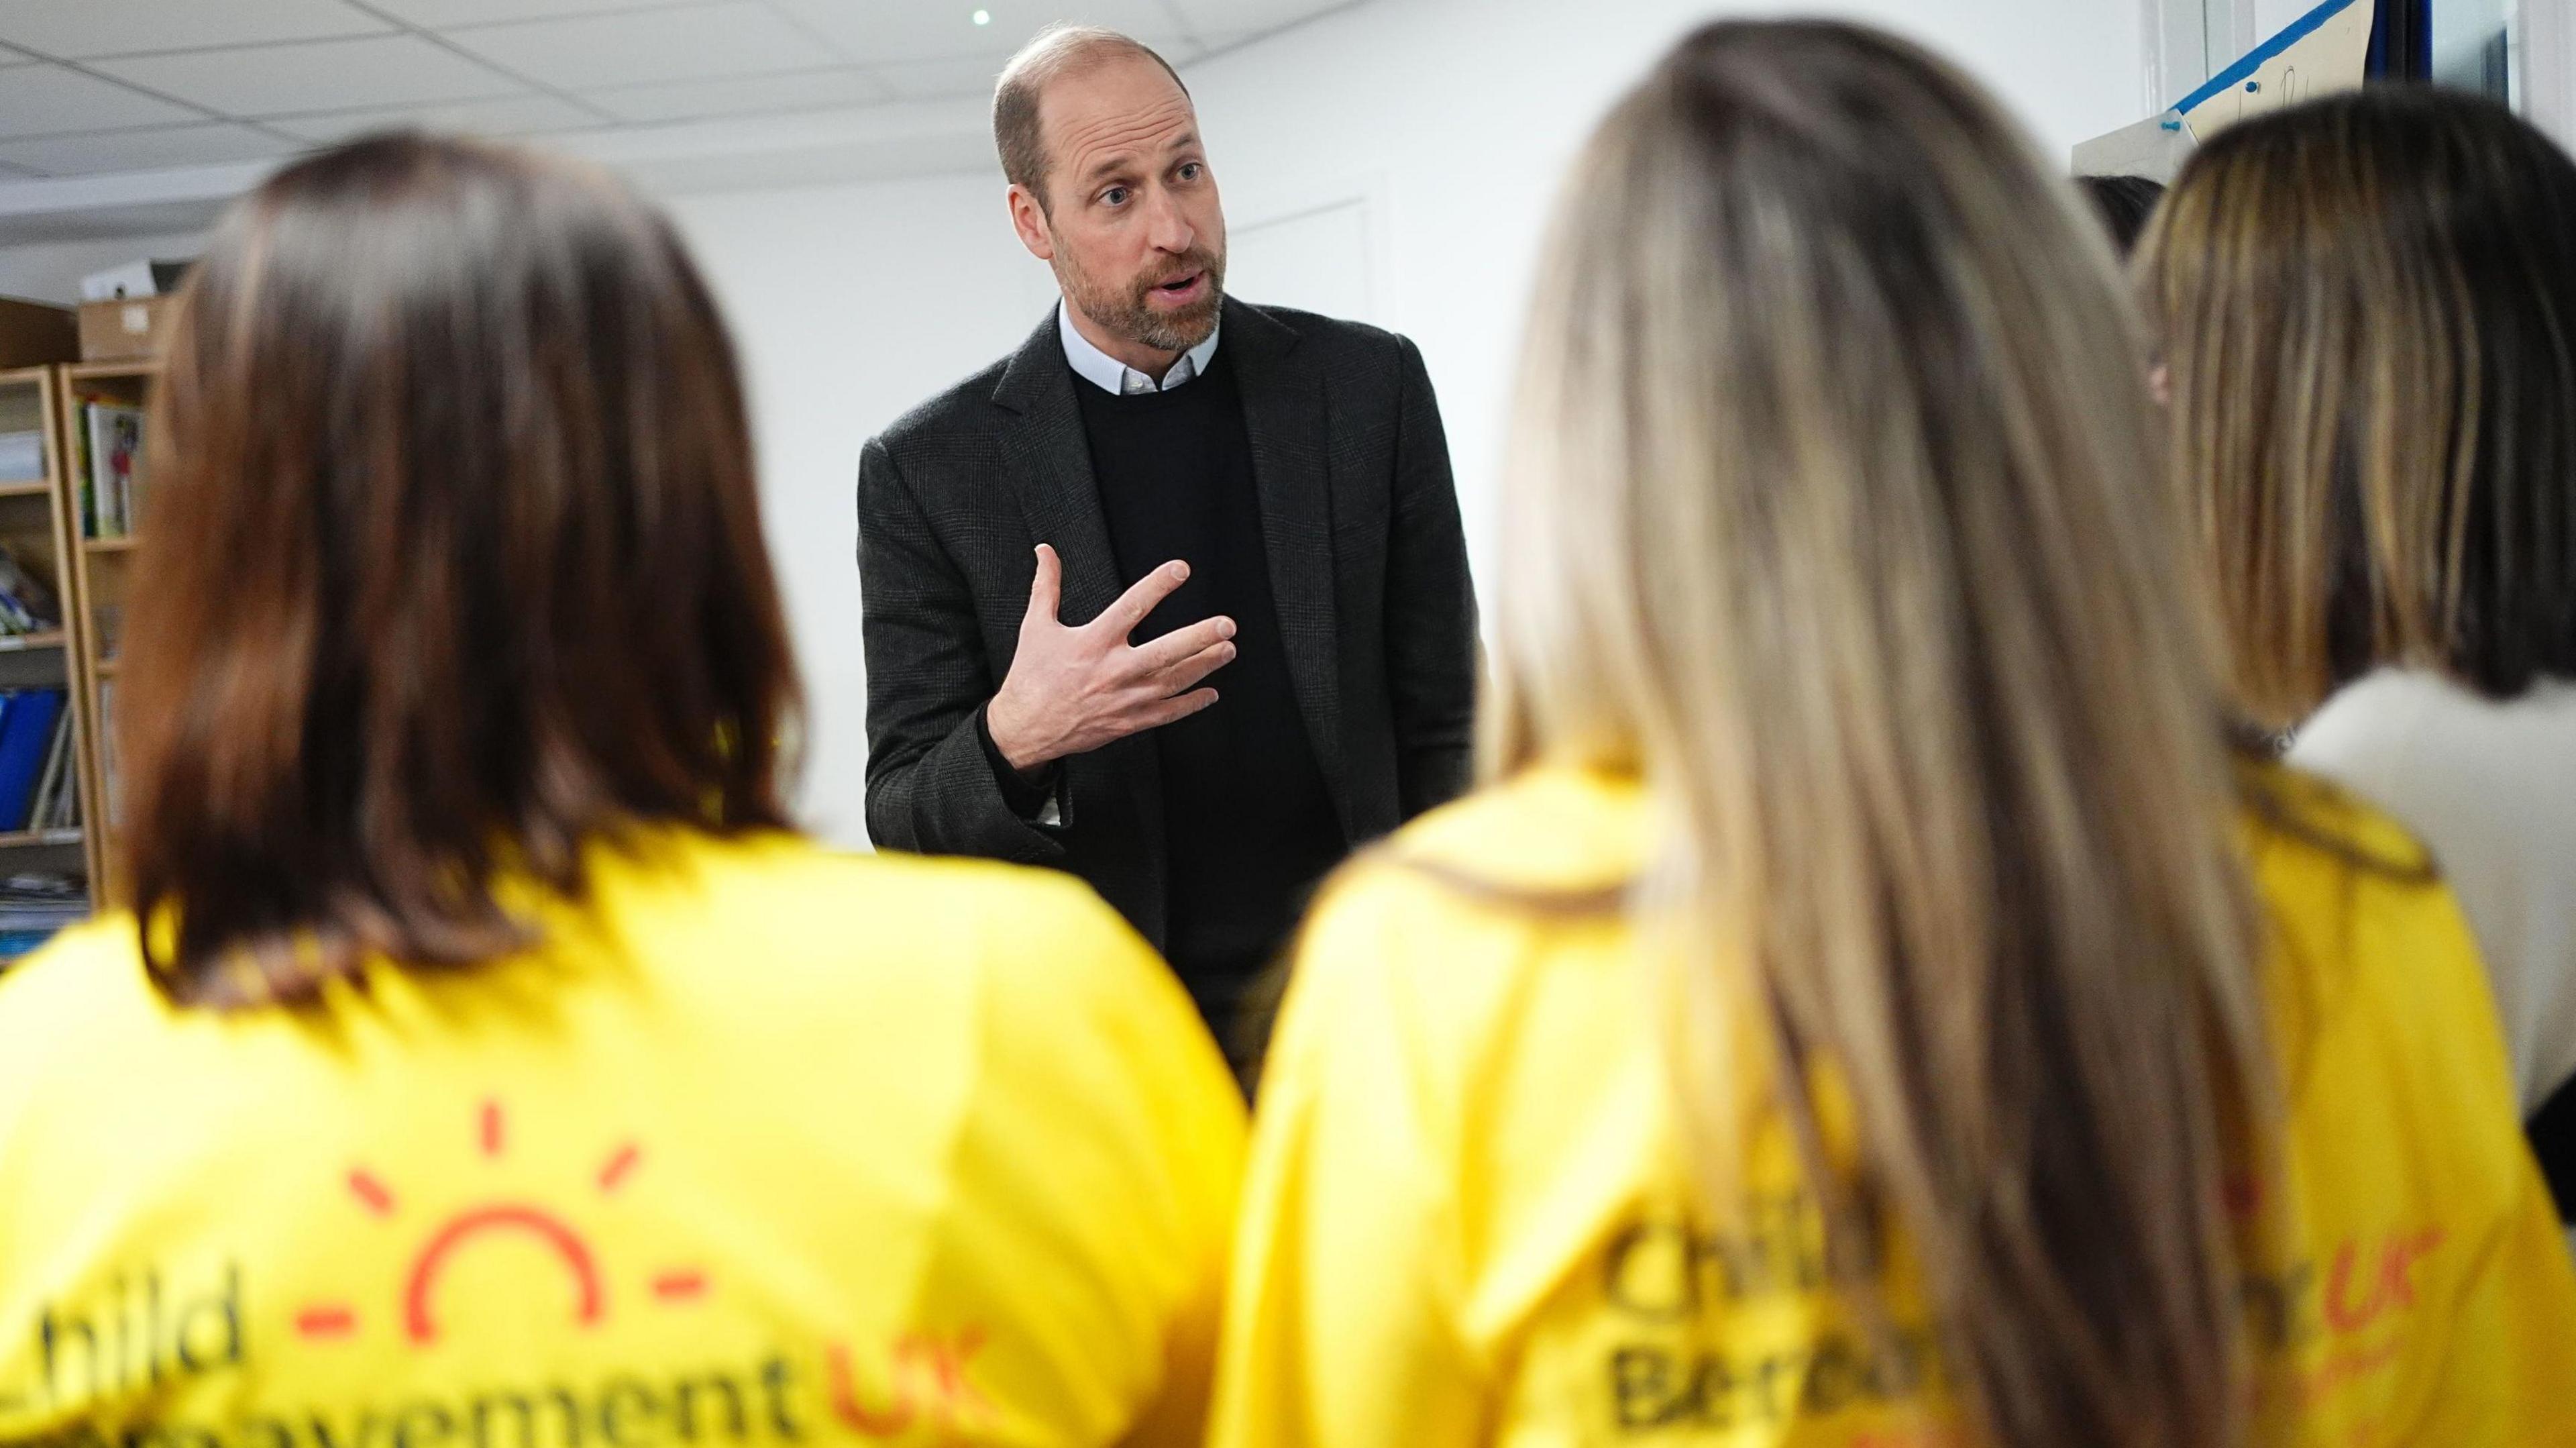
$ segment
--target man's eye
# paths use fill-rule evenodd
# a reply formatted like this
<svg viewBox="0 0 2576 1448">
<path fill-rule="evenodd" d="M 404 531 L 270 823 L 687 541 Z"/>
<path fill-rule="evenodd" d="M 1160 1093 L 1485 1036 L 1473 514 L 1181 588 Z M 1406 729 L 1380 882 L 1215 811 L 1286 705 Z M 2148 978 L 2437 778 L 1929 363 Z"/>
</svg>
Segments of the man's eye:
<svg viewBox="0 0 2576 1448">
<path fill-rule="evenodd" d="M 1180 170 L 1180 177 L 1188 182 L 1198 180 L 1202 172 L 1202 165 L 1194 162 L 1185 164 Z"/>
<path fill-rule="evenodd" d="M 1129 195 L 1128 189 L 1123 187 L 1112 187 L 1104 192 L 1101 199 L 1106 204 L 1112 206 L 1123 205 Z"/>
</svg>

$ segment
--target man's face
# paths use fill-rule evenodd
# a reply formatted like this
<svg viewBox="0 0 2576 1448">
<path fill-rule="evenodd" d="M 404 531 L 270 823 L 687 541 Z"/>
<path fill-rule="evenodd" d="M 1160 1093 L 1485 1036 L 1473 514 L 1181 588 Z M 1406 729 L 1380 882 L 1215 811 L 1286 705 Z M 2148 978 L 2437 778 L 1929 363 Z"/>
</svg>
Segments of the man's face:
<svg viewBox="0 0 2576 1448">
<path fill-rule="evenodd" d="M 1066 298 L 1101 330 L 1155 353 L 1180 353 L 1205 340 L 1215 328 L 1222 300 L 1226 236 L 1217 185 L 1205 160 L 1190 99 L 1161 67 L 1146 57 L 1124 57 L 1058 79 L 1047 88 L 1040 110 L 1049 168 L 1043 180 L 1048 206 L 1016 190 L 1012 207 L 1024 242 L 1052 265 Z"/>
</svg>

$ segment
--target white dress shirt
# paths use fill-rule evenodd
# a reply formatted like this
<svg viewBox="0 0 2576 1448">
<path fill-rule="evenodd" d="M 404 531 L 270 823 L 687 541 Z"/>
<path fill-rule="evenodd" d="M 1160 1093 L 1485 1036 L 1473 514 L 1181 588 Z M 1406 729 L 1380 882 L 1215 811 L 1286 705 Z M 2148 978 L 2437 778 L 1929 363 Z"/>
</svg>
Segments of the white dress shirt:
<svg viewBox="0 0 2576 1448">
<path fill-rule="evenodd" d="M 1079 376 L 1103 390 L 1120 395 L 1169 391 L 1202 375 L 1217 350 L 1219 329 L 1213 329 L 1205 341 L 1181 355 L 1159 381 L 1113 358 L 1090 342 L 1071 321 L 1067 306 L 1059 300 L 1059 334 L 1069 362 Z M 1059 774 L 1057 788 L 1043 806 L 1036 823 L 1050 827 L 1062 827 L 1061 778 Z"/>
<path fill-rule="evenodd" d="M 1103 390 L 1119 396 L 1171 390 L 1193 380 L 1204 372 L 1217 350 L 1220 328 L 1212 329 L 1205 341 L 1183 353 L 1160 380 L 1119 362 L 1090 342 L 1070 319 L 1068 306 L 1059 300 L 1059 330 L 1066 356 L 1077 374 Z"/>
</svg>

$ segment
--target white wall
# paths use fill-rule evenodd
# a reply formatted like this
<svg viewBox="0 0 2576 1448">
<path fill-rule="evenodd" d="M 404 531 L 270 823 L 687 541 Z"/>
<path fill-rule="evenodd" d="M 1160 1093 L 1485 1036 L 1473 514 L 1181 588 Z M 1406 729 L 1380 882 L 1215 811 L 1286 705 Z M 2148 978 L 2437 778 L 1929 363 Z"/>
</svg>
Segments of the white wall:
<svg viewBox="0 0 2576 1448">
<path fill-rule="evenodd" d="M 2521 11 L 2524 102 L 2532 119 L 2562 144 L 2576 151 L 2576 0 L 2523 0 Z"/>
<path fill-rule="evenodd" d="M 864 845 L 865 701 L 855 549 L 855 478 L 862 443 L 914 405 L 1014 348 L 1042 314 L 1051 283 L 1009 232 L 997 176 L 678 197 L 669 204 L 730 318 L 750 385 L 767 527 L 807 687 L 810 728 L 802 805 L 809 824 L 835 840 Z"/>
</svg>

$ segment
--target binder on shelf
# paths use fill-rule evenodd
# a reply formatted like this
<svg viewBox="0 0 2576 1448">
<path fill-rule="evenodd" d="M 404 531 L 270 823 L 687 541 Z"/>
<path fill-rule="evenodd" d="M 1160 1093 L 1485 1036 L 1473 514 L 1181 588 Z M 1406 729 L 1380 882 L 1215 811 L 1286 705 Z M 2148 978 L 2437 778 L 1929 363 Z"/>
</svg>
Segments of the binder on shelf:
<svg viewBox="0 0 2576 1448">
<path fill-rule="evenodd" d="M 14 832 L 28 827 L 34 790 L 53 736 L 55 722 L 65 703 L 65 692 L 57 688 L 13 691 L 0 715 L 0 826 Z"/>
</svg>

